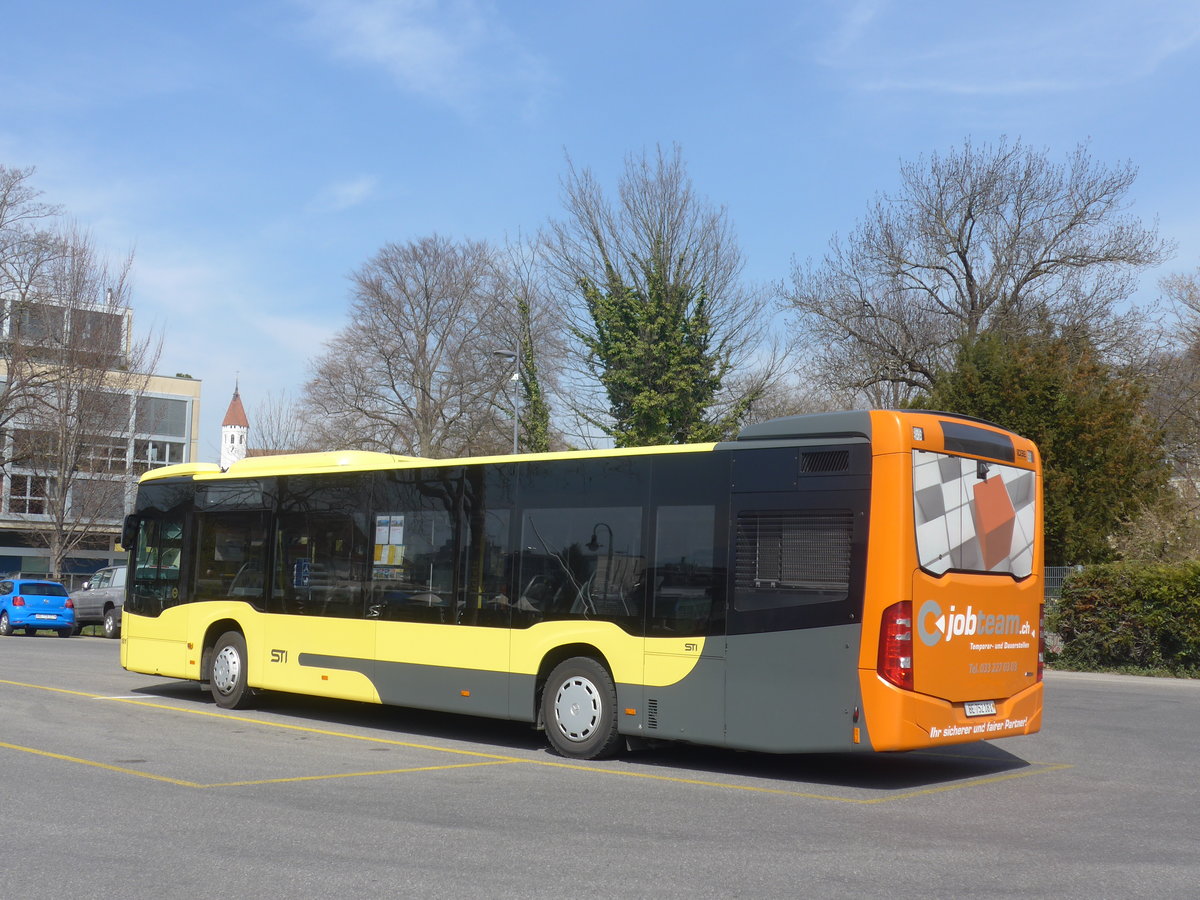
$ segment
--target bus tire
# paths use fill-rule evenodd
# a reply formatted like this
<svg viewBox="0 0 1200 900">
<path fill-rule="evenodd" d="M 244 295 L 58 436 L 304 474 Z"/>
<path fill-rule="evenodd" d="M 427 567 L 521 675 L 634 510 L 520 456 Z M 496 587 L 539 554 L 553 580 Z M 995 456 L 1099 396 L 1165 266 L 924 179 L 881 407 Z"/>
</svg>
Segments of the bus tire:
<svg viewBox="0 0 1200 900">
<path fill-rule="evenodd" d="M 230 631 L 221 635 L 216 642 L 210 658 L 209 682 L 211 694 L 217 706 L 227 709 L 244 709 L 253 706 L 255 694 L 247 685 L 247 651 L 244 637 L 240 632 Z"/>
<path fill-rule="evenodd" d="M 565 757 L 577 759 L 597 759 L 611 756 L 616 752 L 620 738 L 617 729 L 617 696 L 612 679 L 605 667 L 591 657 L 576 657 L 564 661 L 554 668 L 546 682 L 542 696 L 542 717 L 549 742 L 554 751 Z"/>
</svg>

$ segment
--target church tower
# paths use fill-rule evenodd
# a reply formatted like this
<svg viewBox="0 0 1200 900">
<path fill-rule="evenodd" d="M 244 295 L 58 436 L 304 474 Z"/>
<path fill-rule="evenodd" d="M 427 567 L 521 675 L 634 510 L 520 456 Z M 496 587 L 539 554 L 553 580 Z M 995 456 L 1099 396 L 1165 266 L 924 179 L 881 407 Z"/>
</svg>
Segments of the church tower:
<svg viewBox="0 0 1200 900">
<path fill-rule="evenodd" d="M 220 465 L 223 470 L 246 456 L 249 424 L 240 396 L 237 383 L 235 381 L 235 390 L 222 424 Z"/>
</svg>

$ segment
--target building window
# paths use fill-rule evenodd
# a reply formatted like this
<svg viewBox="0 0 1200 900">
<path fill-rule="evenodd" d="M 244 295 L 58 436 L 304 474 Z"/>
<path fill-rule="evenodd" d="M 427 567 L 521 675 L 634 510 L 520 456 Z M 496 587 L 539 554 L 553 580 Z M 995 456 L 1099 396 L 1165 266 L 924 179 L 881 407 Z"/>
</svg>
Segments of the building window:
<svg viewBox="0 0 1200 900">
<path fill-rule="evenodd" d="M 13 513 L 41 515 L 46 513 L 46 500 L 50 479 L 43 476 L 21 475 L 13 475 L 10 480 L 9 503 L 9 512 Z"/>
<path fill-rule="evenodd" d="M 82 471 L 100 474 L 122 474 L 125 469 L 127 446 L 124 440 L 98 437 L 83 447 L 79 468 Z"/>
<path fill-rule="evenodd" d="M 135 474 L 141 474 L 150 469 L 184 462 L 183 452 L 184 448 L 184 443 L 159 440 L 136 440 L 134 452 L 134 470 Z"/>
<path fill-rule="evenodd" d="M 137 402 L 136 421 L 136 431 L 145 434 L 159 434 L 177 437 L 185 437 L 187 433 L 188 402 L 183 400 L 153 397 L 140 397 Z"/>
</svg>

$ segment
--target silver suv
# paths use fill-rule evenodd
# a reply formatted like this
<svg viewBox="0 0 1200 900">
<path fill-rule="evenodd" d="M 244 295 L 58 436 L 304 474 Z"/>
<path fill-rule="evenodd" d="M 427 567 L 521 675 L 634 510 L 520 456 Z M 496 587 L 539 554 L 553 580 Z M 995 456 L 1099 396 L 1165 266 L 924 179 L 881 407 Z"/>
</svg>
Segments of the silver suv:
<svg viewBox="0 0 1200 900">
<path fill-rule="evenodd" d="M 125 593 L 127 565 L 102 568 L 79 589 L 70 594 L 76 613 L 76 631 L 89 624 L 102 624 L 104 637 L 117 638 L 120 634 L 122 605 Z"/>
</svg>

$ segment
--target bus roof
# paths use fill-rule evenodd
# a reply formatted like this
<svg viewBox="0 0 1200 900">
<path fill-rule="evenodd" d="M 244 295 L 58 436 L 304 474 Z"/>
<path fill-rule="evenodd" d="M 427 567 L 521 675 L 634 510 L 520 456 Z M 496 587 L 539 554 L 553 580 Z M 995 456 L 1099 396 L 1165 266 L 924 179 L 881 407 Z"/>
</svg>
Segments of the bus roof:
<svg viewBox="0 0 1200 900">
<path fill-rule="evenodd" d="M 407 469 L 446 465 L 467 466 L 522 461 L 626 457 L 655 454 L 706 452 L 716 449 L 732 449 L 746 442 L 796 441 L 826 441 L 847 442 L 870 441 L 873 433 L 873 414 L 888 412 L 899 414 L 910 413 L 975 422 L 998 428 L 992 423 L 959 414 L 921 410 L 854 410 L 787 416 L 745 426 L 734 440 L 717 443 L 666 445 L 617 449 L 580 450 L 529 454 L 450 458 L 434 458 L 351 450 L 255 456 L 238 461 L 225 470 L 212 463 L 188 463 L 153 469 L 142 476 L 141 481 L 178 477 L 192 477 L 200 480 L 397 469 Z"/>
<path fill-rule="evenodd" d="M 141 482 L 176 477 L 193 477 L 200 480 L 357 471 L 422 468 L 427 466 L 478 465 L 517 461 L 627 457 L 655 454 L 708 452 L 717 447 L 714 443 L 611 449 L 567 451 L 543 453 L 437 459 L 364 451 L 336 451 L 274 455 L 250 457 L 234 463 L 226 471 L 212 463 L 187 463 L 153 469 L 141 476 Z"/>
<path fill-rule="evenodd" d="M 737 441 L 797 438 L 871 438 L 871 410 L 850 411 L 796 415 L 777 418 L 747 426 L 738 434 Z"/>
</svg>

